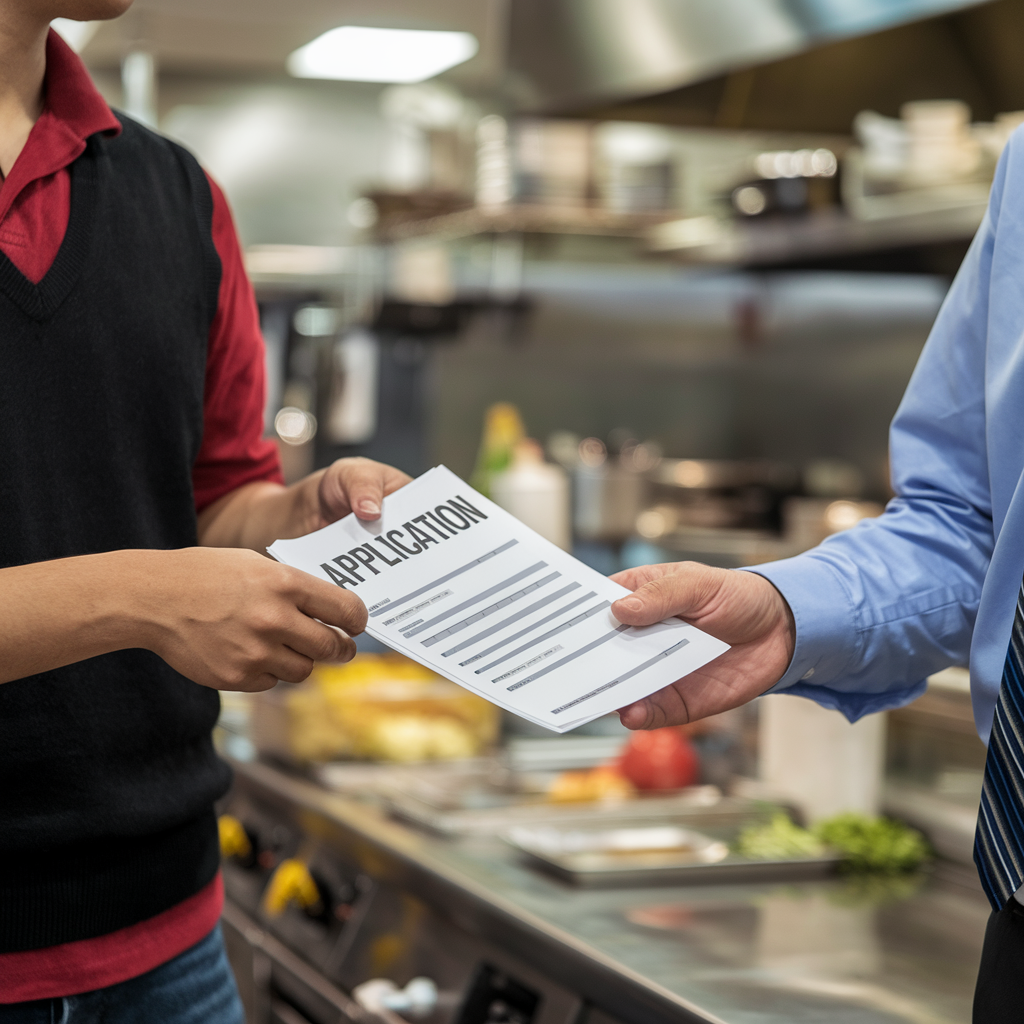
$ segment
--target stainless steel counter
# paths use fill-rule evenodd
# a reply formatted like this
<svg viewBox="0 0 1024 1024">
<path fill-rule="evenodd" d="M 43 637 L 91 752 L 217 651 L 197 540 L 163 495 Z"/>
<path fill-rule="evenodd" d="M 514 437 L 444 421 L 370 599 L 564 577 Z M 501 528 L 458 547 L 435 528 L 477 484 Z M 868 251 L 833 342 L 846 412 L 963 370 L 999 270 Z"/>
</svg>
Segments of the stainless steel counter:
<svg viewBox="0 0 1024 1024">
<path fill-rule="evenodd" d="M 824 1022 L 831 1024 L 962 1024 L 969 1021 L 973 986 L 988 907 L 969 870 L 941 866 L 924 879 L 846 879 L 803 883 L 579 890 L 534 872 L 496 837 L 450 840 L 424 835 L 388 819 L 377 807 L 348 800 L 270 766 L 240 763 L 228 809 L 285 822 L 294 832 L 292 844 L 304 858 L 334 857 L 421 910 L 401 912 L 410 920 L 431 917 L 450 939 L 420 939 L 438 944 L 500 951 L 528 970 L 551 980 L 577 1000 L 566 1024 L 607 1024 L 608 1017 L 629 1024 L 710 1021 L 744 1024 Z M 308 922 L 262 923 L 344 990 L 388 968 L 380 951 L 402 931 L 378 932 L 364 922 L 361 955 L 351 929 L 317 953 Z M 240 870 L 225 871 L 229 900 L 257 920 L 255 879 Z M 395 961 L 391 976 L 414 969 Z"/>
</svg>

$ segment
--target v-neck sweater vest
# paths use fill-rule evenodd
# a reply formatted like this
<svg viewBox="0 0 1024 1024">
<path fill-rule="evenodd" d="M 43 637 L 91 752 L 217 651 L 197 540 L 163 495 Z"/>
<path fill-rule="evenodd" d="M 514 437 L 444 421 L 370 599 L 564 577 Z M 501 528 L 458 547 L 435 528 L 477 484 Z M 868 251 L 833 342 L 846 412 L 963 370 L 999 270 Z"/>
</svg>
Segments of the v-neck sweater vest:
<svg viewBox="0 0 1024 1024">
<path fill-rule="evenodd" d="M 211 236 L 212 198 L 197 162 L 181 148 L 123 117 L 124 131 L 116 138 L 94 135 L 72 169 L 70 221 L 58 257 L 38 286 L 24 277 L 5 255 L 0 261 L 0 567 L 124 548 L 170 549 L 197 543 L 191 472 L 202 438 L 206 348 L 222 270 Z M 219 695 L 184 678 L 149 651 L 128 649 L 0 686 L 0 953 L 36 949 L 107 934 L 157 915 L 201 890 L 217 874 L 218 848 L 212 802 L 227 790 L 230 772 L 212 750 L 211 731 L 219 709 Z"/>
</svg>

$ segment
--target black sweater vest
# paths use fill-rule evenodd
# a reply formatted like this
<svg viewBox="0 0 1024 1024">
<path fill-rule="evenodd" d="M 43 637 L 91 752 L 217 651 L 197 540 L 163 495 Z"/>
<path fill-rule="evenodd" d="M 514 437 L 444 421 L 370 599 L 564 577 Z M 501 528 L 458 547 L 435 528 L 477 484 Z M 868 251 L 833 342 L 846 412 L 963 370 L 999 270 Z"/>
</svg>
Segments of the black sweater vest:
<svg viewBox="0 0 1024 1024">
<path fill-rule="evenodd" d="M 196 160 L 179 147 L 123 117 L 119 137 L 93 136 L 71 171 L 71 213 L 64 242 L 46 278 L 34 286 L 0 253 L 0 567 L 125 548 L 171 549 L 196 544 L 196 527 L 191 474 L 202 436 L 205 363 L 209 328 L 216 308 L 221 269 L 211 235 L 212 197 Z M 153 916 L 194 894 L 214 877 L 219 859 L 212 803 L 229 785 L 229 771 L 212 750 L 211 731 L 220 707 L 218 693 L 191 683 L 147 650 L 126 650 L 0 685 L 0 952 L 34 949 L 105 934 Z"/>
</svg>

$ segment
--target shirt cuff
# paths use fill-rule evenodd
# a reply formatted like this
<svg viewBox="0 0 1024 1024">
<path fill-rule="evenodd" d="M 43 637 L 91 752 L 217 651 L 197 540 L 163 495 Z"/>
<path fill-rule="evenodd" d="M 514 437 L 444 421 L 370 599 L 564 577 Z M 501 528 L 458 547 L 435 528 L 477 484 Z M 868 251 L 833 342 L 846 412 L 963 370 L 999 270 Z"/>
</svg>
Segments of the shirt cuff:
<svg viewBox="0 0 1024 1024">
<path fill-rule="evenodd" d="M 855 661 L 858 644 L 855 609 L 846 590 L 827 564 L 813 556 L 801 555 L 743 569 L 762 576 L 771 582 L 787 601 L 795 620 L 795 644 L 792 659 L 785 673 L 767 693 L 781 692 L 802 683 L 820 686 L 841 678 Z"/>
</svg>

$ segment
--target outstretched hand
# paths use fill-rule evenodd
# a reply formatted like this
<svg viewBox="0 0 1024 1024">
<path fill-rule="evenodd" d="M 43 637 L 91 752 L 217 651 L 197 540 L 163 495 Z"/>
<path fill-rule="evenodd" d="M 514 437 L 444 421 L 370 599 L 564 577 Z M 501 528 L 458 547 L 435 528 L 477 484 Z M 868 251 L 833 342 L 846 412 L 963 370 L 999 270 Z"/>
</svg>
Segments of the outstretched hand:
<svg viewBox="0 0 1024 1024">
<path fill-rule="evenodd" d="M 358 457 L 337 460 L 323 472 L 318 484 L 317 493 L 321 527 L 337 520 L 352 512 L 360 519 L 372 521 L 380 516 L 383 498 L 411 482 L 412 478 L 403 472 L 390 466 L 367 459 Z"/>
<path fill-rule="evenodd" d="M 618 712 L 621 720 L 629 729 L 649 729 L 684 724 L 742 705 L 765 691 L 785 673 L 795 647 L 795 626 L 791 610 L 779 591 L 762 576 L 746 571 L 720 569 L 692 562 L 650 565 L 617 573 L 612 579 L 635 592 L 613 603 L 611 611 L 621 622 L 636 626 L 649 625 L 675 615 L 730 645 L 731 649 L 704 667 Z"/>
<path fill-rule="evenodd" d="M 201 545 L 212 547 L 245 547 L 263 553 L 274 540 L 299 537 L 320 529 L 353 512 L 362 520 L 374 520 L 380 516 L 384 497 L 410 482 L 412 478 L 398 469 L 360 457 L 338 459 L 325 469 L 313 473 L 289 487 L 265 481 L 257 481 L 238 488 L 204 508 L 198 516 L 198 538 Z"/>
</svg>

